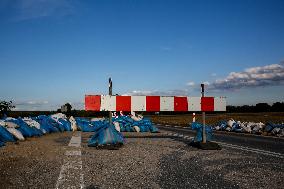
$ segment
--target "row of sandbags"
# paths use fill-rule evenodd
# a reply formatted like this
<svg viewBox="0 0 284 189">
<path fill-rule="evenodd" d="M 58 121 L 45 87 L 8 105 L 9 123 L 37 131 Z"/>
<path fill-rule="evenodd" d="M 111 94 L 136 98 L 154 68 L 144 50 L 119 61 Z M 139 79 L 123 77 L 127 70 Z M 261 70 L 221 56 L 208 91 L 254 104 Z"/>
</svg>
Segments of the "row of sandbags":
<svg viewBox="0 0 284 189">
<path fill-rule="evenodd" d="M 133 115 L 129 116 L 122 115 L 122 116 L 113 117 L 112 120 L 116 130 L 120 132 L 150 132 L 154 133 L 158 132 L 158 130 L 152 123 L 149 119 L 144 118 L 140 115 L 136 116 Z"/>
<path fill-rule="evenodd" d="M 276 124 L 269 122 L 265 124 L 261 122 L 256 123 L 254 122 L 244 122 L 236 121 L 232 119 L 231 119 L 227 121 L 225 120 L 219 121 L 214 127 L 213 129 L 216 130 L 226 131 L 239 132 L 257 134 L 261 134 L 272 135 L 282 137 L 284 136 L 284 124 Z"/>
<path fill-rule="evenodd" d="M 70 131 L 74 130 L 74 129 L 71 124 L 67 118 L 64 114 L 58 113 L 60 114 L 55 114 L 50 116 L 42 115 L 35 117 L 29 118 L 31 117 L 23 118 L 10 118 L 10 117 L 0 120 L 0 146 L 2 146 L 7 142 L 14 142 L 18 140 L 25 140 L 25 138 L 32 137 L 39 137 L 45 134 L 50 133 L 57 132 Z"/>
</svg>

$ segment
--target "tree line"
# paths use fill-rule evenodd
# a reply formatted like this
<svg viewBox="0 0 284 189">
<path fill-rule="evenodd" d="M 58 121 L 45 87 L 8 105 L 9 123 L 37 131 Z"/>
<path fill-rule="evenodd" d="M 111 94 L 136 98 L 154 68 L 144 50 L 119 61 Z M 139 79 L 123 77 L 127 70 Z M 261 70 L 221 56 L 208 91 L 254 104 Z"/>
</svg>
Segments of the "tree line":
<svg viewBox="0 0 284 189">
<path fill-rule="evenodd" d="M 234 113 L 234 112 L 238 113 L 245 112 L 284 112 L 284 102 L 276 102 L 271 105 L 270 105 L 267 103 L 257 103 L 256 105 L 252 105 L 234 106 L 227 106 L 227 112 Z"/>
</svg>

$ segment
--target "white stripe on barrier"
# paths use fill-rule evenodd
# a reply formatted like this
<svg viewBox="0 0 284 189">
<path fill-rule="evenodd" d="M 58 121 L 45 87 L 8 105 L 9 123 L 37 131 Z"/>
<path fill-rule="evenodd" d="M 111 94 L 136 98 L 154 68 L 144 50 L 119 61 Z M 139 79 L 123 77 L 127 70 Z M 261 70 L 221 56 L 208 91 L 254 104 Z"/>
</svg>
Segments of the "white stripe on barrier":
<svg viewBox="0 0 284 189">
<path fill-rule="evenodd" d="M 131 110 L 134 111 L 146 111 L 146 96 L 132 96 L 131 99 Z"/>
<path fill-rule="evenodd" d="M 201 97 L 188 97 L 188 111 L 201 111 Z"/>
<path fill-rule="evenodd" d="M 162 97 L 164 96 L 160 97 L 160 111 L 174 111 L 174 97 Z"/>
</svg>

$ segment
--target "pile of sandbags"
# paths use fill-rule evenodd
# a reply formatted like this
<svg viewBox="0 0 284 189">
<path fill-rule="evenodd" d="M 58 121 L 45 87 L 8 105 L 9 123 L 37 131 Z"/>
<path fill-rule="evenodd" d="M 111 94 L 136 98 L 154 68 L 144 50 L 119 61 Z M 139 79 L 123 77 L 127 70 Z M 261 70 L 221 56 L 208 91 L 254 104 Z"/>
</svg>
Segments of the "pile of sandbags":
<svg viewBox="0 0 284 189">
<path fill-rule="evenodd" d="M 124 139 L 121 133 L 118 132 L 113 125 L 112 125 L 107 122 L 102 122 L 102 124 L 101 126 L 90 139 L 87 146 L 92 147 L 107 148 L 112 147 L 110 148 L 116 147 L 120 147 L 123 145 L 124 141 Z"/>
<path fill-rule="evenodd" d="M 112 118 L 112 120 L 116 130 L 120 132 L 150 132 L 154 133 L 159 131 L 158 130 L 152 123 L 149 119 L 144 118 L 141 116 L 135 116 L 131 115 L 132 116 L 126 116 L 122 115 L 124 116 L 120 116 Z"/>
<path fill-rule="evenodd" d="M 20 118 L 20 117 L 16 119 L 14 118 L 8 117 L 4 119 L 0 120 L 0 146 L 6 145 L 5 144 L 5 142 L 14 142 L 18 140 L 25 140 L 25 138 L 32 137 L 39 137 L 45 134 L 50 133 L 57 132 L 70 131 L 72 130 L 71 123 L 64 114 L 55 114 L 50 116 L 42 115 L 36 117 L 30 118 L 31 117 Z"/>
<path fill-rule="evenodd" d="M 284 124 L 274 124 L 269 122 L 265 124 L 261 122 L 256 123 L 254 122 L 244 122 L 236 121 L 232 119 L 231 119 L 227 121 L 225 120 L 220 121 L 212 128 L 215 130 L 227 131 L 231 132 L 239 132 L 256 134 L 271 135 L 282 137 L 284 136 Z"/>
</svg>

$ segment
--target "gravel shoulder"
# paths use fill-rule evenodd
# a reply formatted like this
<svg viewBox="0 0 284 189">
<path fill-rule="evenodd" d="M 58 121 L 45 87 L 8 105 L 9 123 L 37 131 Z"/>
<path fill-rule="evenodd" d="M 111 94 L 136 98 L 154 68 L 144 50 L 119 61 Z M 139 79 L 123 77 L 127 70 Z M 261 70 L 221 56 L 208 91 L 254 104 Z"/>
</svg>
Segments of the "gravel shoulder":
<svg viewBox="0 0 284 189">
<path fill-rule="evenodd" d="M 284 188 L 283 177 L 284 179 L 284 160 L 278 158 L 227 148 L 217 151 L 202 151 L 187 145 L 188 141 L 175 138 L 171 138 L 162 133 L 155 134 L 147 133 L 126 133 L 125 145 L 118 150 L 104 150 L 95 148 L 87 147 L 87 142 L 92 133 L 82 133 L 82 148 L 81 146 L 84 182 L 85 188 Z M 9 144 L 3 148 L 0 148 L 0 180 L 1 188 L 55 188 L 56 183 L 65 157 L 64 153 L 68 148 L 68 144 L 72 136 L 71 132 L 66 132 L 47 135 L 40 138 L 32 138 L 18 144 Z"/>
</svg>

